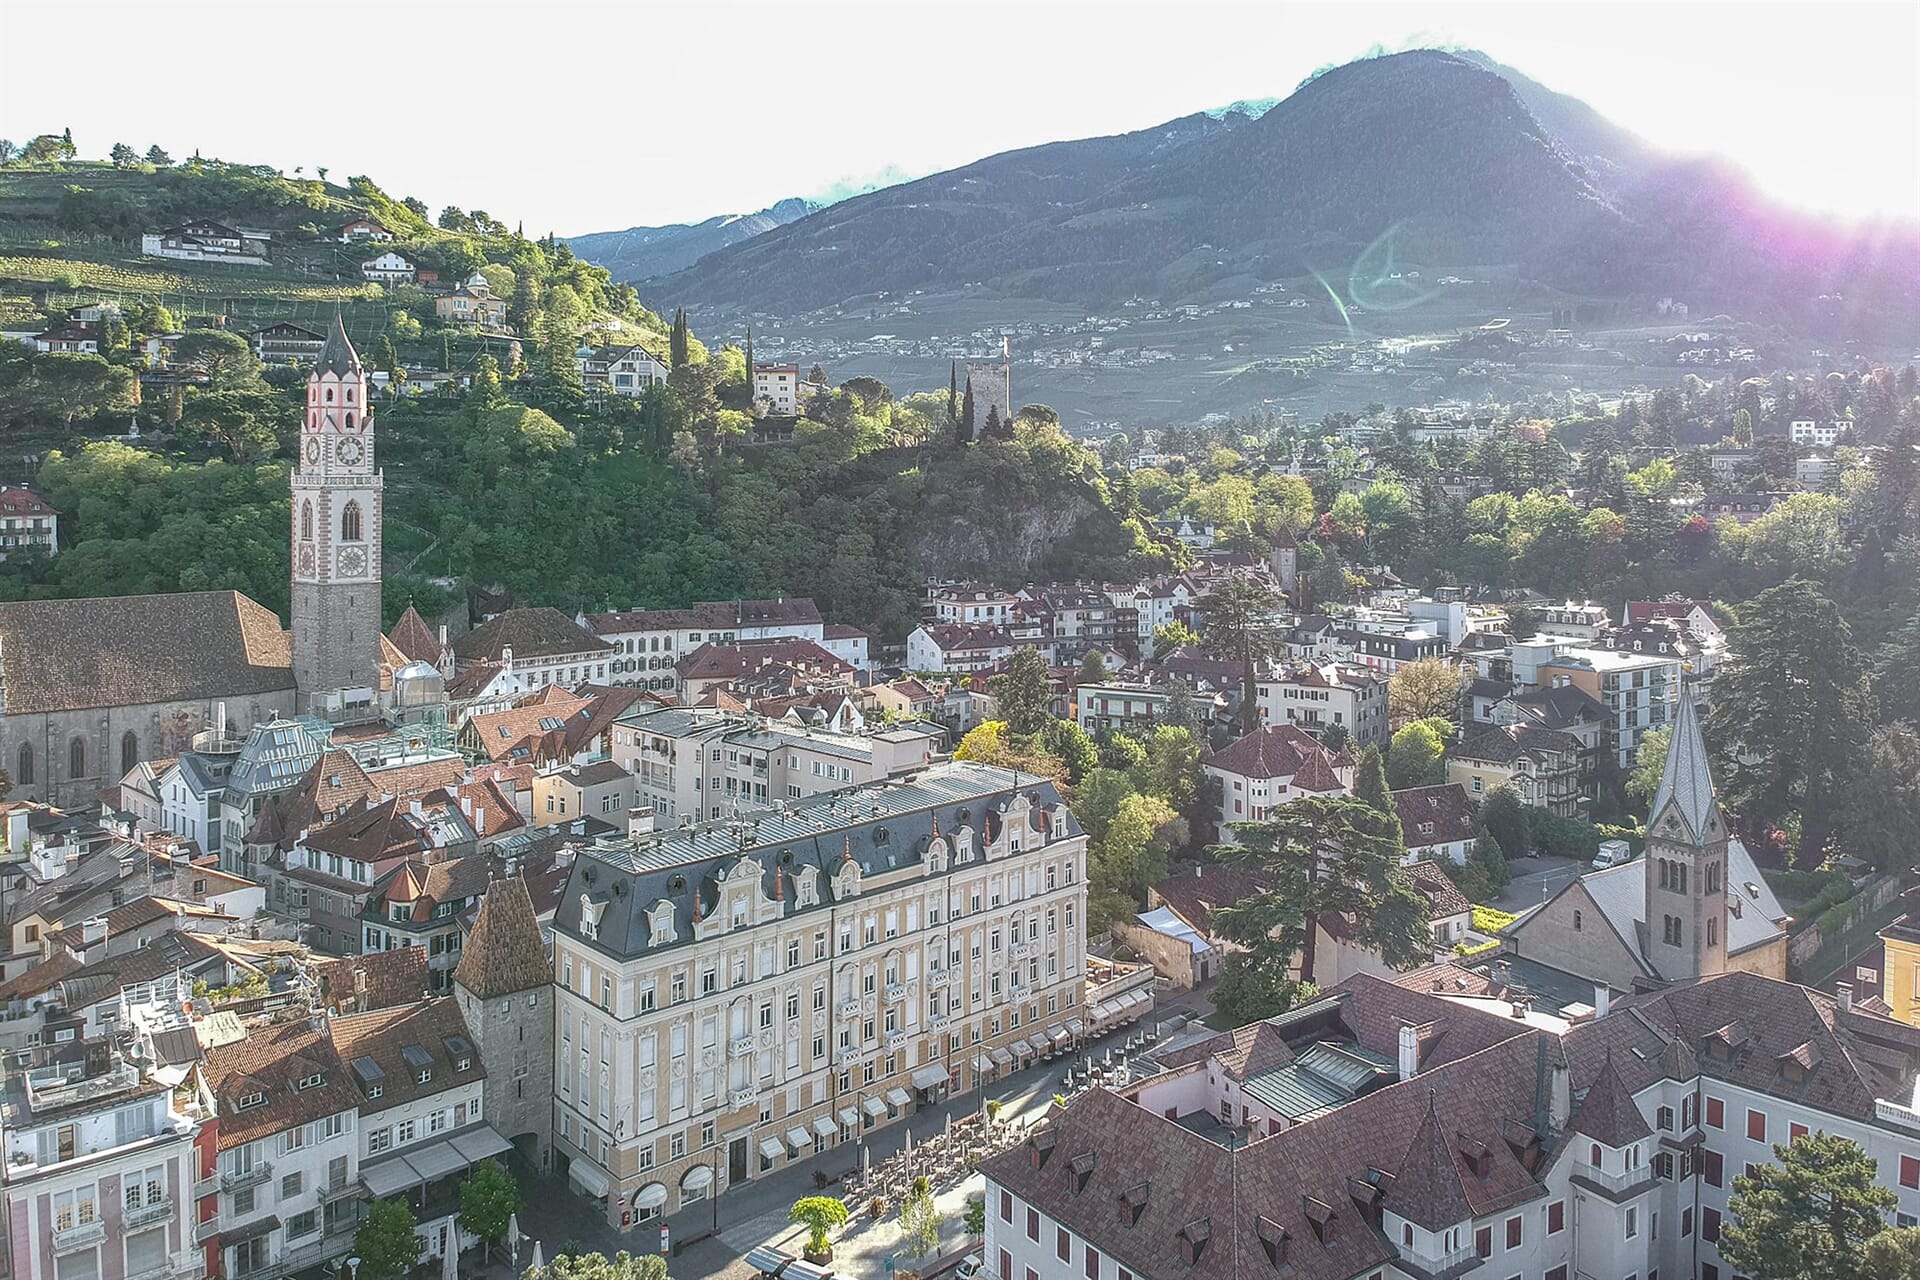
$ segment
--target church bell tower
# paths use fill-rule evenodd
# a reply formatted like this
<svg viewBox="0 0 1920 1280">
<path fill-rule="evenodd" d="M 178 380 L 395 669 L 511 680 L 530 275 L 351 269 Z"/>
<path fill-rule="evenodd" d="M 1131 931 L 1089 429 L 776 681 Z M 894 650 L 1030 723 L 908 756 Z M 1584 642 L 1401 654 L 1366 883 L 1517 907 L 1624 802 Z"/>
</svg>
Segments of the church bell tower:
<svg viewBox="0 0 1920 1280">
<path fill-rule="evenodd" d="M 308 379 L 305 420 L 292 479 L 291 590 L 293 668 L 302 710 L 334 691 L 377 688 L 380 656 L 382 495 L 383 475 L 375 466 L 372 412 L 365 372 L 337 312 L 315 369 Z"/>
<path fill-rule="evenodd" d="M 1671 727 L 1671 738 L 1662 778 L 1650 809 L 1645 854 L 1646 952 L 1656 971 L 1671 981 L 1697 980 L 1727 971 L 1729 909 L 1725 884 L 1729 838 L 1725 817 L 1718 805 L 1697 709 L 1691 691 L 1683 688 Z"/>
</svg>

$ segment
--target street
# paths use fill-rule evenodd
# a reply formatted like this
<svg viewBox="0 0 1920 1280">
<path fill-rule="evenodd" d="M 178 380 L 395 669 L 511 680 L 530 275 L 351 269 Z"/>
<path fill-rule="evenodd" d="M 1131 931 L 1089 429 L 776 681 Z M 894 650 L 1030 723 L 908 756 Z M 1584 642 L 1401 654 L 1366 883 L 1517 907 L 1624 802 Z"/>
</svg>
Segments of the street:
<svg viewBox="0 0 1920 1280">
<path fill-rule="evenodd" d="M 1574 859 L 1550 856 L 1514 860 L 1510 863 L 1513 879 L 1487 904 L 1516 915 L 1537 907 L 1588 869 L 1588 864 Z"/>
<path fill-rule="evenodd" d="M 758 1273 L 739 1259 L 754 1245 L 771 1244 L 797 1256 L 804 1229 L 788 1223 L 788 1207 L 804 1195 L 836 1193 L 837 1187 L 818 1192 L 812 1178 L 815 1167 L 838 1173 L 858 1159 L 850 1148 L 834 1148 L 819 1160 L 797 1163 L 729 1189 L 716 1203 L 699 1204 L 667 1221 L 674 1241 L 694 1241 L 668 1260 L 672 1280 L 751 1280 Z M 660 1223 L 624 1233 L 608 1224 L 597 1206 L 572 1191 L 563 1179 L 518 1170 L 525 1202 L 519 1218 L 523 1234 L 541 1242 L 545 1260 L 568 1248 L 604 1254 L 658 1252 Z M 910 1130 L 917 1144 L 945 1128 L 949 1111 L 956 1117 L 977 1112 L 989 1097 L 1001 1102 L 1002 1116 L 1031 1121 L 1049 1105 L 1069 1060 L 1037 1063 L 992 1085 L 919 1110 L 904 1120 L 873 1131 L 865 1142 L 874 1166 L 901 1149 Z M 857 1205 L 847 1226 L 835 1235 L 836 1275 L 882 1280 L 898 1234 L 891 1219 L 873 1224 Z M 940 1252 L 951 1253 L 967 1243 L 961 1218 L 967 1193 L 979 1190 L 982 1180 L 978 1174 L 940 1192 L 936 1198 L 944 1217 Z M 1208 1012 L 1211 1007 L 1204 992 L 1171 992 L 1157 1002 L 1153 1022 Z M 1087 1041 L 1081 1051 L 1097 1054 L 1127 1038 L 1125 1031 Z M 901 1267 L 931 1264 L 933 1257 L 916 1261 L 898 1260 Z M 530 1248 L 523 1244 L 520 1263 L 526 1265 Z"/>
</svg>

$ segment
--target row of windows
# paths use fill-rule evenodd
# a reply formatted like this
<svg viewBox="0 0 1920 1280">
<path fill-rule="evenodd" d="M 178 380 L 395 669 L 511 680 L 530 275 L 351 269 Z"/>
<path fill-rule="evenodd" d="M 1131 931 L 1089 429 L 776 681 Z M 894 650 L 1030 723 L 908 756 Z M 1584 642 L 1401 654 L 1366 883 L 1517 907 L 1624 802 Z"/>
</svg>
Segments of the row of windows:
<svg viewBox="0 0 1920 1280">
<path fill-rule="evenodd" d="M 28 785 L 36 782 L 36 754 L 31 743 L 23 743 L 17 753 L 13 780 L 16 785 Z M 88 751 L 85 738 L 75 735 L 68 744 L 68 777 L 83 778 L 89 776 L 87 767 Z M 140 762 L 142 755 L 137 733 L 129 729 L 122 735 L 120 749 L 120 770 L 123 774 L 132 769 Z"/>
<path fill-rule="evenodd" d="M 357 500 L 349 500 L 342 509 L 341 528 L 341 540 L 348 542 L 358 542 L 363 540 L 363 512 Z M 301 539 L 309 541 L 313 540 L 315 535 L 314 513 L 311 501 L 303 501 L 301 511 Z"/>
</svg>

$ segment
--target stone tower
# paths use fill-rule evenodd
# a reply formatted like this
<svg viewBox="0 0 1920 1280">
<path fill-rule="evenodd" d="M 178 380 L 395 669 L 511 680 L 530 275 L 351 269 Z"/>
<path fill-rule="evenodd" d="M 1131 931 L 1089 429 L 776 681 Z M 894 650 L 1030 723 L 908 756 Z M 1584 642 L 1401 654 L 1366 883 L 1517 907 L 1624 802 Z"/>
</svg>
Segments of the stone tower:
<svg viewBox="0 0 1920 1280">
<path fill-rule="evenodd" d="M 965 375 L 971 386 L 975 399 L 974 439 L 980 439 L 992 410 L 999 423 L 1006 426 L 1013 421 L 1013 411 L 1010 380 L 1010 348 L 1008 340 L 1002 337 L 1002 350 L 997 359 L 971 360 L 966 363 Z"/>
<path fill-rule="evenodd" d="M 491 1124 L 536 1168 L 544 1168 L 550 1154 L 554 1072 L 554 1005 L 551 966 L 525 882 L 513 875 L 490 883 L 453 978 L 453 993 L 487 1071 L 482 1100 Z"/>
<path fill-rule="evenodd" d="M 1283 523 L 1277 527 L 1273 535 L 1270 556 L 1271 571 L 1288 603 L 1294 603 L 1297 584 L 1298 554 L 1297 540 Z"/>
<path fill-rule="evenodd" d="M 308 379 L 306 413 L 297 464 L 292 476 L 291 595 L 293 672 L 302 709 L 335 690 L 375 688 L 380 654 L 382 509 L 383 474 L 377 469 L 366 375 L 337 312 L 315 369 Z"/>
<path fill-rule="evenodd" d="M 1690 690 L 1683 688 L 1676 710 L 1664 772 L 1650 811 L 1645 860 L 1645 950 L 1656 971 L 1671 981 L 1693 980 L 1726 972 L 1728 965 L 1726 874 L 1729 834 L 1717 801 L 1696 706 Z"/>
</svg>

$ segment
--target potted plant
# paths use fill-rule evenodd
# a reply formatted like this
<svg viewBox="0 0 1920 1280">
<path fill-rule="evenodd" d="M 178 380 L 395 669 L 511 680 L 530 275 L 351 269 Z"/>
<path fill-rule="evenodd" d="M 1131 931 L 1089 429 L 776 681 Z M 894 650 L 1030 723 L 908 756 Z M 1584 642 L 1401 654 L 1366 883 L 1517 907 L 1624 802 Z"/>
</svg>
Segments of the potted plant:
<svg viewBox="0 0 1920 1280">
<path fill-rule="evenodd" d="M 885 1217 L 887 1212 L 887 1203 L 883 1197 L 875 1196 L 869 1201 L 868 1208 L 871 1217 L 876 1221 Z"/>
<path fill-rule="evenodd" d="M 790 1222 L 806 1226 L 810 1231 L 804 1252 L 805 1260 L 816 1265 L 823 1265 L 832 1261 L 832 1251 L 828 1236 L 829 1231 L 845 1224 L 849 1215 L 846 1205 L 838 1198 L 826 1196 L 808 1196 L 797 1201 L 790 1207 L 789 1218 Z"/>
</svg>

